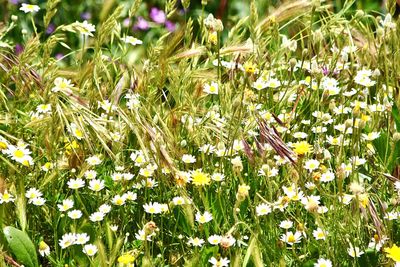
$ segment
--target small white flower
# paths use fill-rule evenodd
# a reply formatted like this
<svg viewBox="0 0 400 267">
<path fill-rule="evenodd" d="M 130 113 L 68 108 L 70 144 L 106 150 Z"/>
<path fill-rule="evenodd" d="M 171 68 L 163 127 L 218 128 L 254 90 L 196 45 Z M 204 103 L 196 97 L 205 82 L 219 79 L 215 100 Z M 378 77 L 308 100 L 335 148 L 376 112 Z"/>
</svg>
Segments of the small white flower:
<svg viewBox="0 0 400 267">
<path fill-rule="evenodd" d="M 122 39 L 125 43 L 133 45 L 133 46 L 138 45 L 143 43 L 142 41 L 132 36 L 127 36 L 123 38 Z"/>
<path fill-rule="evenodd" d="M 105 214 L 99 211 L 100 212 L 95 212 L 90 215 L 89 217 L 90 221 L 95 222 L 102 221 L 104 218 Z"/>
<path fill-rule="evenodd" d="M 82 212 L 79 210 L 71 210 L 73 211 L 69 211 L 67 215 L 72 219 L 78 219 L 82 217 Z"/>
<path fill-rule="evenodd" d="M 36 5 L 26 4 L 27 3 L 22 3 L 22 5 L 19 10 L 20 10 L 26 13 L 34 13 L 39 11 L 40 9 L 40 7 Z"/>
<path fill-rule="evenodd" d="M 78 189 L 84 187 L 85 183 L 82 179 L 70 179 L 67 183 L 68 187 L 71 189 Z"/>
<path fill-rule="evenodd" d="M 104 188 L 105 184 L 104 186 L 104 181 L 102 180 L 97 179 L 93 179 L 89 181 L 89 189 L 93 191 L 98 192 L 100 191 Z"/>
<path fill-rule="evenodd" d="M 88 244 L 84 246 L 82 251 L 84 251 L 82 252 L 89 256 L 94 256 L 97 252 L 98 251 L 97 246 L 96 246 L 92 244 Z"/>
<path fill-rule="evenodd" d="M 213 94 L 217 95 L 218 94 L 218 90 L 219 88 L 218 83 L 214 82 L 209 83 L 211 84 L 205 84 L 203 88 L 203 92 L 207 93 L 208 94 Z"/>
</svg>

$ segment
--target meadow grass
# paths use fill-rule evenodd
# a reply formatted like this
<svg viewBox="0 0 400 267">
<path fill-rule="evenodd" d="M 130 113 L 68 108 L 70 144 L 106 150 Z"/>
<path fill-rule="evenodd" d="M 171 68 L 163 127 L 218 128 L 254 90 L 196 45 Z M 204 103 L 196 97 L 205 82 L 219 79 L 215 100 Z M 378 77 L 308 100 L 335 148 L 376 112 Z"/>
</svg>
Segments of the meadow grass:
<svg viewBox="0 0 400 267">
<path fill-rule="evenodd" d="M 23 6 L 0 30 L 0 182 L 1 266 L 320 266 L 400 266 L 399 198 L 400 194 L 400 154 L 399 43 L 400 34 L 397 20 L 390 15 L 394 13 L 395 1 L 387 1 L 388 15 L 375 16 L 351 9 L 355 1 L 346 1 L 339 12 L 333 13 L 331 4 L 321 1 L 291 0 L 267 13 L 258 9 L 258 1 L 249 1 L 249 14 L 226 28 L 221 21 L 206 12 L 207 1 L 202 0 L 203 10 L 196 16 L 190 16 L 172 32 L 162 31 L 159 37 L 145 43 L 120 26 L 124 17 L 134 18 L 141 1 L 113 8 L 105 5 L 103 19 L 96 26 L 86 21 L 59 25 L 49 36 L 43 32 L 57 14 L 58 0 L 50 0 L 44 5 Z M 22 26 L 23 52 L 14 54 L 12 32 Z M 176 1 L 166 1 L 165 13 L 168 19 L 178 12 Z M 62 58 L 55 59 L 55 51 L 61 47 L 67 51 Z M 187 9 L 191 1 L 182 1 L 183 7 Z"/>
</svg>

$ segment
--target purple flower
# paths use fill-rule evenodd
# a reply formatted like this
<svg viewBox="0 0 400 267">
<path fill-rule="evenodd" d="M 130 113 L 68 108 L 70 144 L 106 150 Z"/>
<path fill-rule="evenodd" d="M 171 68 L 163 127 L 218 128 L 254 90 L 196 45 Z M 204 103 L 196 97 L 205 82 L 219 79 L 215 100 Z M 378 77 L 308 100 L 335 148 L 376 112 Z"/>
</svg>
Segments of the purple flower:
<svg viewBox="0 0 400 267">
<path fill-rule="evenodd" d="M 176 24 L 168 20 L 165 22 L 165 26 L 167 30 L 171 32 L 175 31 L 176 27 Z"/>
<path fill-rule="evenodd" d="M 19 4 L 20 0 L 9 0 L 9 3 L 12 4 L 16 5 Z"/>
<path fill-rule="evenodd" d="M 46 34 L 50 35 L 51 34 L 53 33 L 56 27 L 53 23 L 50 23 L 47 28 L 46 30 Z"/>
<path fill-rule="evenodd" d="M 138 17 L 137 21 L 134 26 L 133 29 L 136 30 L 147 30 L 149 27 L 148 21 L 147 21 L 142 17 Z"/>
<path fill-rule="evenodd" d="M 159 24 L 161 24 L 165 23 L 166 19 L 166 15 L 165 15 L 164 11 L 161 10 L 155 7 L 153 7 L 152 9 L 151 7 L 150 13 L 149 15 L 151 19 L 155 22 Z"/>
<path fill-rule="evenodd" d="M 81 19 L 85 20 L 89 20 L 93 17 L 92 16 L 90 12 L 83 12 L 83 14 L 82 12 L 80 16 L 81 18 Z"/>
<path fill-rule="evenodd" d="M 58 53 L 55 55 L 55 59 L 60 60 L 64 57 L 64 54 L 60 53 Z"/>
<path fill-rule="evenodd" d="M 131 22 L 130 18 L 125 18 L 123 21 L 122 25 L 124 25 L 122 26 L 126 28 L 127 26 L 128 28 Z"/>
<path fill-rule="evenodd" d="M 20 55 L 24 50 L 24 47 L 20 44 L 16 44 L 15 47 L 15 53 L 16 55 Z"/>
<path fill-rule="evenodd" d="M 322 72 L 324 76 L 325 76 L 329 75 L 330 71 L 327 66 L 323 66 L 322 68 Z"/>
</svg>

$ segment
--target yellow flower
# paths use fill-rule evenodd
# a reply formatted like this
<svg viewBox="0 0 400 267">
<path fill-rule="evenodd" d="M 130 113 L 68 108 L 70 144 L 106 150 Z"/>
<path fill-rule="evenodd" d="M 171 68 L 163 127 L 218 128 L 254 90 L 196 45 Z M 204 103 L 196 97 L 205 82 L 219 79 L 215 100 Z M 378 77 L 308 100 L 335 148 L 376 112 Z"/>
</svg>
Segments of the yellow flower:
<svg viewBox="0 0 400 267">
<path fill-rule="evenodd" d="M 209 36 L 208 40 L 210 44 L 211 43 L 213 45 L 217 44 L 218 38 L 217 32 L 213 31 L 215 32 L 210 33 Z"/>
<path fill-rule="evenodd" d="M 243 66 L 246 73 L 253 74 L 257 71 L 256 66 L 251 62 L 246 62 Z"/>
<path fill-rule="evenodd" d="M 193 180 L 192 181 L 194 185 L 199 186 L 209 185 L 211 180 L 208 174 L 204 173 L 200 170 L 194 170 L 191 175 Z"/>
<path fill-rule="evenodd" d="M 305 141 L 301 141 L 293 144 L 294 148 L 294 152 L 298 155 L 302 155 L 307 154 L 312 152 L 312 147 L 309 143 Z"/>
<path fill-rule="evenodd" d="M 364 193 L 365 194 L 361 194 L 358 196 L 359 198 L 360 205 L 364 208 L 366 208 L 369 203 L 369 201 L 368 194 Z"/>
<path fill-rule="evenodd" d="M 390 248 L 385 248 L 385 252 L 387 253 L 387 257 L 392 259 L 396 262 L 400 262 L 400 247 L 399 247 L 395 244 Z"/>
<path fill-rule="evenodd" d="M 118 263 L 125 264 L 132 264 L 134 262 L 135 258 L 135 257 L 129 254 L 127 254 L 120 256 L 118 259 Z"/>
</svg>

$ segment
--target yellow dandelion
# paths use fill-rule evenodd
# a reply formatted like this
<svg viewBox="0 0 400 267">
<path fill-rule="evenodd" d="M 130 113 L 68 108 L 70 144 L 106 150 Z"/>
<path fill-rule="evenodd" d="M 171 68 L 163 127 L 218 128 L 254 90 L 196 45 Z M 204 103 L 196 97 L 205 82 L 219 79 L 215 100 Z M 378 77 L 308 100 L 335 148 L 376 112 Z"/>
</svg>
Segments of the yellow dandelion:
<svg viewBox="0 0 400 267">
<path fill-rule="evenodd" d="M 211 180 L 211 179 L 208 174 L 204 173 L 200 170 L 196 170 L 191 173 L 192 178 L 192 181 L 194 185 L 199 186 L 209 185 Z"/>
<path fill-rule="evenodd" d="M 312 146 L 306 141 L 302 141 L 293 144 L 294 148 L 294 152 L 299 156 L 307 154 L 312 152 L 313 150 Z"/>
<path fill-rule="evenodd" d="M 396 262 L 400 262 L 400 247 L 399 247 L 395 244 L 390 248 L 385 248 L 385 252 L 387 253 L 387 257 L 392 259 Z"/>
</svg>

